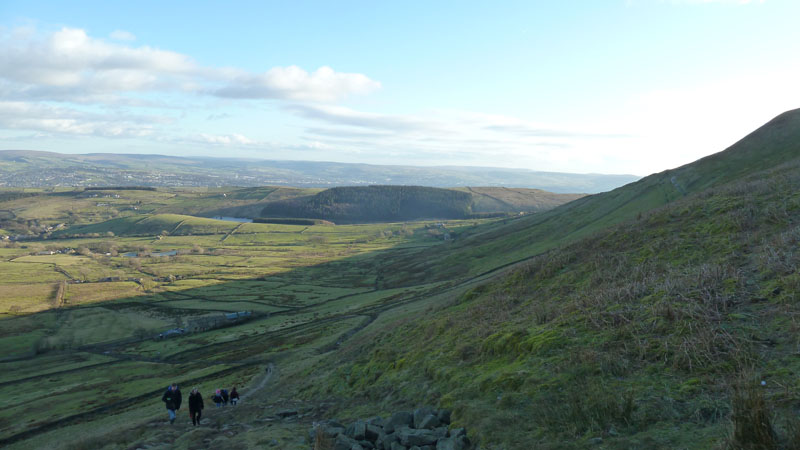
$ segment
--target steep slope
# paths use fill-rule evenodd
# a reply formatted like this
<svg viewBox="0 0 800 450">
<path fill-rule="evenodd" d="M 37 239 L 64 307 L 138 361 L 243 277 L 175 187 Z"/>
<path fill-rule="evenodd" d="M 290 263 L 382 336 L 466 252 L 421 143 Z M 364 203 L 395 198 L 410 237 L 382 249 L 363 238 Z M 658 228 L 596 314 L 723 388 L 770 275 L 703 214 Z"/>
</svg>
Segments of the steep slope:
<svg viewBox="0 0 800 450">
<path fill-rule="evenodd" d="M 385 281 L 389 286 L 475 275 L 516 261 L 520 261 L 558 246 L 590 235 L 609 226 L 633 219 L 643 212 L 666 205 L 683 197 L 742 177 L 747 174 L 770 168 L 784 161 L 789 161 L 800 155 L 800 110 L 792 110 L 778 116 L 724 151 L 684 166 L 652 175 L 609 192 L 584 197 L 544 213 L 529 216 L 462 234 L 452 245 L 446 248 L 427 250 L 423 258 L 418 255 L 410 255 L 387 266 Z"/>
<path fill-rule="evenodd" d="M 397 316 L 368 329 L 337 353 L 308 369 L 295 387 L 310 399 L 336 399 L 341 413 L 389 410 L 395 404 L 434 403 L 453 409 L 456 422 L 478 432 L 483 448 L 581 448 L 601 444 L 607 448 L 796 448 L 800 433 L 795 408 L 800 402 L 797 385 L 800 363 L 796 357 L 800 293 L 800 120 L 795 111 L 780 116 L 723 153 L 605 194 L 574 202 L 542 218 L 527 219 L 465 239 L 452 259 L 521 244 L 521 234 L 545 239 L 549 232 L 558 239 L 553 244 L 528 244 L 525 250 L 548 248 L 546 252 L 463 295 L 443 299 L 420 314 Z M 676 192 L 673 176 L 683 183 L 686 197 Z M 481 246 L 480 251 L 466 249 L 469 244 Z M 491 247 L 480 239 L 495 239 Z"/>
<path fill-rule="evenodd" d="M 494 187 L 466 187 L 453 189 L 468 192 L 473 196 L 472 210 L 476 213 L 484 213 L 507 212 L 513 213 L 522 212 L 538 212 L 545 211 L 585 196 L 585 194 L 559 194 L 537 189 Z"/>
</svg>

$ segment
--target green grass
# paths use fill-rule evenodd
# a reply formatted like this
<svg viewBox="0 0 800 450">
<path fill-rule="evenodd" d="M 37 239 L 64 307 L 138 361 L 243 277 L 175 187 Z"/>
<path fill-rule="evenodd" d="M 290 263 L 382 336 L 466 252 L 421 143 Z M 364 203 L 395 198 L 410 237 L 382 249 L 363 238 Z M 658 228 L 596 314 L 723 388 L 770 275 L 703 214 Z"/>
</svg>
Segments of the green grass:
<svg viewBox="0 0 800 450">
<path fill-rule="evenodd" d="M 424 322 L 397 317 L 347 345 L 343 352 L 296 377 L 306 397 L 336 399 L 345 415 L 374 403 L 373 410 L 385 410 L 408 399 L 436 403 L 453 409 L 458 423 L 478 432 L 487 448 L 523 448 L 529 442 L 560 443 L 561 448 L 583 448 L 591 438 L 602 437 L 609 448 L 705 448 L 725 444 L 730 432 L 731 388 L 743 371 L 753 371 L 771 387 L 764 390 L 767 407 L 777 417 L 788 417 L 800 396 L 796 347 L 797 314 L 798 256 L 788 249 L 800 240 L 800 164 L 796 163 L 679 201 L 667 207 L 551 251 L 466 294 L 440 303 Z M 792 424 L 777 419 L 774 425 L 779 441 L 789 445 Z M 360 405 L 353 405 L 346 399 L 357 397 Z"/>
</svg>

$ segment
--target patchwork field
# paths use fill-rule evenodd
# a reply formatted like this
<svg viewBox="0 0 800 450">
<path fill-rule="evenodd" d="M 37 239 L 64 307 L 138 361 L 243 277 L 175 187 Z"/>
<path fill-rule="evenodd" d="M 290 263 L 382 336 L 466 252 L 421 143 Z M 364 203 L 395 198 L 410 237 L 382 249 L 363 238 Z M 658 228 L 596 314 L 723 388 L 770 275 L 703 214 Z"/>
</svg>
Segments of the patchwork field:
<svg viewBox="0 0 800 450">
<path fill-rule="evenodd" d="M 443 284 L 402 287 L 382 286 L 379 261 L 407 251 L 447 244 L 440 231 L 477 227 L 486 220 L 334 226 L 312 226 L 238 223 L 174 214 L 149 214 L 157 210 L 179 210 L 173 194 L 148 191 L 100 192 L 107 202 L 135 201 L 138 208 L 114 218 L 103 217 L 82 198 L 67 201 L 50 198 L 34 207 L 20 199 L 1 204 L 19 219 L 74 222 L 40 239 L 4 243 L 0 251 L 0 346 L 4 349 L 0 366 L 0 433 L 3 443 L 25 447 L 38 438 L 64 426 L 96 435 L 99 431 L 88 424 L 102 423 L 105 410 L 142 417 L 142 408 L 150 408 L 159 391 L 172 380 L 199 386 L 206 391 L 235 383 L 245 386 L 273 362 L 282 359 L 281 369 L 303 364 L 333 350 L 390 306 L 399 305 Z M 247 310 L 247 320 L 230 323 L 223 314 Z M 164 340 L 158 337 L 176 326 L 191 332 Z"/>
</svg>

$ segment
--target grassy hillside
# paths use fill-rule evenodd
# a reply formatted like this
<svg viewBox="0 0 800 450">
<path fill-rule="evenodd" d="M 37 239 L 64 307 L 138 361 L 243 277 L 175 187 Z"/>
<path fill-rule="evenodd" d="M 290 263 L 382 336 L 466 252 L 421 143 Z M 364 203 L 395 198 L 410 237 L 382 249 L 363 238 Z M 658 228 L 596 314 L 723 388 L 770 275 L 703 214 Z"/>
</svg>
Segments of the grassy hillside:
<svg viewBox="0 0 800 450">
<path fill-rule="evenodd" d="M 323 219 L 343 223 L 386 222 L 416 220 L 425 218 L 442 219 L 460 219 L 469 217 L 472 213 L 472 196 L 468 193 L 445 189 L 416 186 L 370 186 L 366 187 L 338 187 L 329 189 L 312 196 L 296 198 L 284 201 L 273 202 L 266 205 L 261 212 L 261 217 L 290 217 Z"/>
<path fill-rule="evenodd" d="M 783 142 L 764 140 L 748 166 L 790 161 L 739 179 L 752 146 L 746 141 L 715 157 L 642 181 L 607 197 L 613 206 L 603 217 L 625 217 L 617 197 L 638 187 L 644 196 L 629 200 L 643 206 L 657 198 L 654 192 L 669 193 L 660 182 L 669 175 L 687 179 L 686 189 L 696 192 L 618 225 L 599 230 L 569 244 L 557 246 L 497 278 L 424 313 L 384 322 L 349 343 L 340 353 L 307 369 L 296 385 L 308 398 L 324 398 L 365 415 L 364 403 L 379 411 L 405 401 L 425 401 L 452 408 L 459 424 L 479 431 L 482 448 L 582 448 L 602 442 L 605 448 L 795 448 L 800 439 L 800 422 L 795 411 L 800 402 L 800 362 L 797 357 L 800 304 L 800 169 L 800 152 Z M 733 164 L 735 174 L 716 172 Z M 560 214 L 574 213 L 576 207 L 567 205 Z M 786 115 L 767 126 L 785 124 Z"/>
<path fill-rule="evenodd" d="M 110 233 L 122 236 L 184 235 L 195 234 L 214 234 L 230 232 L 237 227 L 238 223 L 176 214 L 157 214 L 151 215 L 125 217 L 98 223 L 71 227 L 62 231 L 54 232 L 53 237 L 61 237 L 100 234 L 106 235 Z"/>
<path fill-rule="evenodd" d="M 471 193 L 473 197 L 472 212 L 477 213 L 507 212 L 511 213 L 524 212 L 540 212 L 548 210 L 585 196 L 585 194 L 558 194 L 537 189 L 533 189 L 498 187 L 466 187 L 453 189 Z"/>
<path fill-rule="evenodd" d="M 544 211 L 584 196 L 584 194 L 557 194 L 535 189 L 492 187 L 472 187 L 444 189 L 415 186 L 370 186 L 366 187 L 338 187 L 323 191 L 311 196 L 297 197 L 283 201 L 265 202 L 259 215 L 265 217 L 295 217 L 316 218 L 346 223 L 418 220 L 422 218 L 461 219 L 483 214 L 534 212 Z M 246 214 L 253 211 L 253 206 L 228 211 Z"/>
<path fill-rule="evenodd" d="M 590 235 L 607 227 L 634 219 L 642 213 L 671 203 L 688 195 L 735 180 L 757 171 L 768 169 L 783 161 L 790 161 L 800 155 L 800 109 L 782 114 L 722 152 L 681 167 L 655 174 L 609 192 L 584 197 L 545 212 L 520 218 L 463 235 L 450 246 L 426 251 L 424 257 L 410 255 L 405 259 L 398 259 L 387 269 L 386 283 L 401 285 L 411 283 L 475 275 L 513 261 L 520 261 L 556 247 Z"/>
</svg>

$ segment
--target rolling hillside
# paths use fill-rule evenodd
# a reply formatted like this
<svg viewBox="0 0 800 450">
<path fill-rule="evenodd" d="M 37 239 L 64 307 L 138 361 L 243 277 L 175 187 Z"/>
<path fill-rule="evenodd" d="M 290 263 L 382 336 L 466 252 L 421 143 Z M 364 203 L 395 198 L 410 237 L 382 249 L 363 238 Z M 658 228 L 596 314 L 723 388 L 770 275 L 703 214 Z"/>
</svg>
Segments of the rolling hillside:
<svg viewBox="0 0 800 450">
<path fill-rule="evenodd" d="M 364 410 L 359 404 L 375 404 L 379 411 L 402 399 L 422 399 L 453 409 L 461 424 L 478 431 L 486 448 L 660 448 L 797 448 L 800 432 L 796 410 L 800 397 L 796 318 L 800 316 L 800 257 L 796 250 L 800 239 L 800 111 L 781 115 L 724 152 L 607 193 L 579 200 L 546 213 L 464 238 L 447 249 L 430 249 L 425 255 L 441 258 L 426 267 L 434 279 L 457 276 L 446 264 L 460 262 L 461 276 L 500 265 L 512 250 L 514 257 L 529 256 L 528 260 L 454 298 L 444 298 L 424 312 L 382 321 L 335 355 L 308 369 L 296 384 L 310 398 L 336 399 L 343 409 Z M 386 276 L 404 267 L 394 260 Z"/>
<path fill-rule="evenodd" d="M 320 188 L 335 186 L 361 186 L 381 184 L 414 185 L 437 187 L 462 186 L 509 186 L 540 189 L 561 193 L 584 192 L 592 193 L 606 191 L 638 179 L 635 175 L 579 174 L 484 167 L 435 167 L 389 166 L 308 161 L 288 161 L 224 158 L 184 157 L 132 154 L 69 154 L 24 150 L 0 150 L 0 187 L 41 187 L 130 185 L 172 187 L 223 187 L 227 186 L 254 187 L 269 185 Z"/>
<path fill-rule="evenodd" d="M 426 252 L 424 259 L 411 255 L 387 268 L 387 283 L 405 284 L 411 282 L 448 279 L 454 276 L 474 275 L 511 262 L 520 261 L 561 245 L 583 238 L 610 226 L 634 219 L 642 213 L 667 205 L 689 195 L 730 182 L 793 160 L 800 154 L 800 109 L 781 114 L 724 151 L 681 167 L 652 175 L 609 192 L 584 197 L 543 213 L 511 220 L 506 223 L 465 234 L 451 246 Z"/>
<path fill-rule="evenodd" d="M 134 216 L 115 219 L 99 223 L 72 227 L 68 229 L 54 233 L 54 237 L 78 236 L 95 234 L 104 235 L 110 233 L 121 236 L 144 236 L 169 235 L 214 234 L 230 232 L 239 225 L 238 223 L 176 214 L 155 214 L 157 215 Z"/>
<path fill-rule="evenodd" d="M 582 197 L 584 194 L 556 194 L 535 189 L 476 187 L 445 189 L 416 186 L 396 186 L 339 187 L 328 189 L 311 196 L 298 197 L 265 203 L 259 217 L 293 217 L 322 219 L 344 223 L 387 222 L 426 219 L 464 219 L 489 214 L 512 214 L 543 211 Z"/>
<path fill-rule="evenodd" d="M 341 223 L 406 221 L 426 218 L 441 219 L 455 219 L 468 218 L 472 213 L 472 196 L 468 193 L 444 189 L 415 186 L 369 186 L 367 187 L 340 187 L 328 189 L 313 196 L 296 198 L 267 204 L 261 212 L 261 217 L 290 217 L 323 219 Z"/>
</svg>

